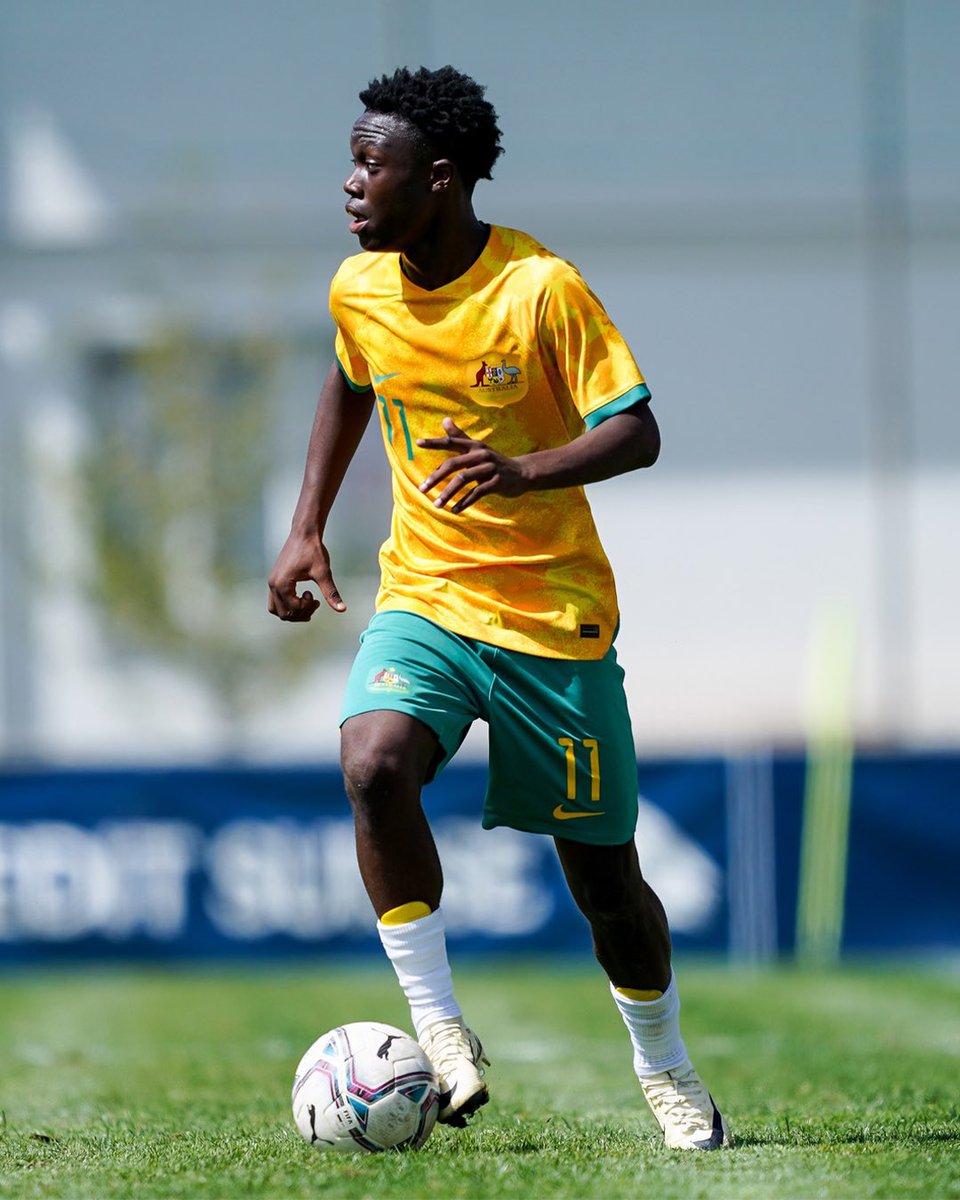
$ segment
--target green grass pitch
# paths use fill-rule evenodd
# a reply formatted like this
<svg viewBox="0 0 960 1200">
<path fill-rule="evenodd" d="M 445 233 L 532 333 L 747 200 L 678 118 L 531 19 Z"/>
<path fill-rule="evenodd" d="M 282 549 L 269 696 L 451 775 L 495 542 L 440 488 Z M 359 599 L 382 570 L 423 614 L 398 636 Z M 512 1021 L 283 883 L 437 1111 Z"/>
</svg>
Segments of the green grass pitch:
<svg viewBox="0 0 960 1200">
<path fill-rule="evenodd" d="M 246 970 L 90 970 L 7 973 L 0 999 L 0 1197 L 33 1198 L 221 1198 L 614 1197 L 703 1200 L 960 1196 L 960 972 L 930 967 L 852 968 L 825 975 L 784 969 L 749 972 L 695 962 L 679 963 L 685 1035 L 702 1074 L 729 1116 L 738 1143 L 733 1150 L 705 1156 L 666 1152 L 631 1074 L 627 1037 L 597 968 L 544 963 L 469 965 L 458 970 L 458 993 L 492 1058 L 492 1101 L 465 1132 L 439 1127 L 420 1153 L 349 1157 L 325 1155 L 302 1143 L 291 1122 L 289 1095 L 294 1066 L 308 1043 L 333 1024 L 370 1017 L 410 1027 L 387 963 Z"/>
</svg>

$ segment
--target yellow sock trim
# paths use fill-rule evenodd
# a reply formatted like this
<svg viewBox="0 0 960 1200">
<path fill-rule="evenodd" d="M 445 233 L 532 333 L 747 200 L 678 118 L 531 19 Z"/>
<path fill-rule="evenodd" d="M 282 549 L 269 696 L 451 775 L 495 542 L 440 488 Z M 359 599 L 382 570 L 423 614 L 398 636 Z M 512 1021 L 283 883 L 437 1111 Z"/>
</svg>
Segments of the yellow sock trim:
<svg viewBox="0 0 960 1200">
<path fill-rule="evenodd" d="M 616 987 L 618 993 L 631 1000 L 649 1002 L 658 999 L 663 995 L 662 991 L 654 989 L 650 990 L 633 989 L 622 987 Z"/>
<path fill-rule="evenodd" d="M 380 924 L 391 926 L 407 924 L 427 916 L 432 912 L 429 905 L 421 901 L 413 901 L 389 910 L 380 917 Z"/>
</svg>

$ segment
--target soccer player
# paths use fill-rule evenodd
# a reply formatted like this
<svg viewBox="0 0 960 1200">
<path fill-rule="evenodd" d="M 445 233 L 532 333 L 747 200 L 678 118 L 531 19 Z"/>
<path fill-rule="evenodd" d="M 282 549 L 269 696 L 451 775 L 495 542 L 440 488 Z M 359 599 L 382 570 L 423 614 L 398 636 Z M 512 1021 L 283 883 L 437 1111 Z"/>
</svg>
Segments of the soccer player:
<svg viewBox="0 0 960 1200">
<path fill-rule="evenodd" d="M 619 622 L 615 585 L 583 491 L 584 485 L 655 463 L 660 439 L 643 376 L 619 333 L 576 269 L 522 232 L 480 222 L 472 206 L 475 183 L 488 178 L 501 151 L 497 115 L 476 81 L 448 67 L 385 75 L 359 94 L 365 109 L 350 132 L 353 168 L 344 185 L 349 226 L 363 252 L 345 260 L 330 286 L 337 354 L 320 395 L 292 528 L 269 577 L 269 610 L 283 621 L 309 621 L 322 601 L 297 585 L 312 580 L 333 612 L 345 611 L 323 542 L 326 519 L 371 414 L 379 419 L 393 479 L 392 530 L 380 553 L 381 587 L 347 684 L 341 724 L 341 765 L 354 816 L 359 869 L 378 918 L 380 937 L 408 1001 L 417 1035 L 439 1074 L 442 1122 L 459 1126 L 489 1098 L 483 1049 L 456 1002 L 445 944 L 441 864 L 421 802 L 421 789 L 453 756 L 475 718 L 490 724 L 490 774 L 482 821 L 552 836 L 573 897 L 590 924 L 595 952 L 631 1038 L 634 1069 L 669 1147 L 710 1150 L 729 1144 L 728 1128 L 688 1058 L 679 1030 L 679 1005 L 665 911 L 641 874 L 634 839 L 637 805 L 635 748 L 613 641 Z"/>
</svg>

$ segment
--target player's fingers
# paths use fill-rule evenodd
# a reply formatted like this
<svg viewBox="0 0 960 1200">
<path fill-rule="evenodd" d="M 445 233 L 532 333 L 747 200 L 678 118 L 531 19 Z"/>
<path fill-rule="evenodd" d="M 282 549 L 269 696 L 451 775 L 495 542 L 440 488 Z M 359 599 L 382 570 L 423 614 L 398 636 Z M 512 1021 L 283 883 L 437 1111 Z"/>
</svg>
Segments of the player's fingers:
<svg viewBox="0 0 960 1200">
<path fill-rule="evenodd" d="M 462 475 L 466 481 L 478 480 L 484 477 L 490 470 L 495 468 L 495 464 L 492 460 L 492 452 L 482 445 L 472 444 L 468 452 L 455 455 L 446 459 L 433 470 L 420 486 L 421 492 L 428 492 L 449 477 Z"/>
<path fill-rule="evenodd" d="M 345 611 L 347 607 L 331 579 L 331 584 L 329 589 L 324 589 L 323 594 L 328 606 L 335 611 L 340 612 Z M 320 602 L 317 602 L 317 608 Z"/>
<path fill-rule="evenodd" d="M 442 425 L 446 436 L 430 438 L 417 438 L 417 446 L 427 449 L 450 449 L 465 452 L 477 447 L 484 447 L 485 443 L 472 438 L 456 425 L 452 419 L 444 418 Z"/>
<path fill-rule="evenodd" d="M 277 584 L 270 582 L 269 587 L 267 611 L 283 620 L 289 620 L 293 607 L 293 602 L 296 598 L 294 587 L 290 585 Z"/>
<path fill-rule="evenodd" d="M 465 453 L 478 446 L 484 445 L 464 436 L 455 437 L 449 436 L 432 438 L 416 438 L 416 443 L 419 448 L 441 450 L 454 450 Z"/>
<path fill-rule="evenodd" d="M 434 501 L 434 506 L 442 508 L 456 495 L 473 482 L 473 477 L 469 471 L 460 471 L 455 474 L 443 490 Z"/>
<path fill-rule="evenodd" d="M 455 515 L 461 513 L 485 495 L 494 490 L 494 480 L 479 483 L 472 487 L 466 492 L 448 510 Z"/>
<path fill-rule="evenodd" d="M 465 470 L 468 465 L 463 456 L 455 456 L 445 460 L 420 484 L 420 492 L 427 492 L 449 477 Z"/>
<path fill-rule="evenodd" d="M 319 606 L 319 602 L 312 592 L 308 590 L 299 595 L 295 595 L 290 609 L 290 614 L 286 619 L 291 622 L 297 623 L 308 622 Z"/>
<path fill-rule="evenodd" d="M 299 596 L 296 591 L 296 582 L 271 586 L 267 610 L 285 622 L 308 622 L 320 603 L 309 589 Z"/>
</svg>

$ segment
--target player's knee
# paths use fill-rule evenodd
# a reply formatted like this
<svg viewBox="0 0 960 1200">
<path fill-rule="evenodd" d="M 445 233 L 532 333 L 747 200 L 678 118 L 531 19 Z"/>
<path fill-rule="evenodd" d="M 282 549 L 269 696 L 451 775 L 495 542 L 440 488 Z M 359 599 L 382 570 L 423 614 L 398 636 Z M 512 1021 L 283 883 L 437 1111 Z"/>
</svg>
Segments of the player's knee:
<svg viewBox="0 0 960 1200">
<path fill-rule="evenodd" d="M 361 740 L 344 736 L 341 745 L 341 763 L 346 789 L 355 813 L 372 818 L 384 803 L 408 792 L 416 786 L 411 774 L 409 759 L 401 747 L 373 739 Z"/>
<path fill-rule="evenodd" d="M 382 796 L 387 796 L 402 783 L 404 773 L 397 754 L 376 746 L 350 746 L 344 745 L 341 750 L 341 766 L 350 799 L 358 803 L 370 801 Z"/>
<path fill-rule="evenodd" d="M 358 821 L 371 822 L 384 813 L 395 815 L 419 805 L 420 791 L 437 753 L 437 736 L 425 725 L 404 713 L 385 710 L 348 718 L 341 727 L 341 763 L 346 789 Z"/>
</svg>

